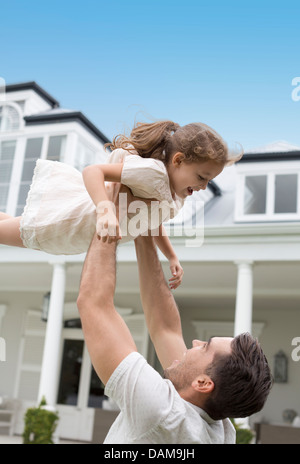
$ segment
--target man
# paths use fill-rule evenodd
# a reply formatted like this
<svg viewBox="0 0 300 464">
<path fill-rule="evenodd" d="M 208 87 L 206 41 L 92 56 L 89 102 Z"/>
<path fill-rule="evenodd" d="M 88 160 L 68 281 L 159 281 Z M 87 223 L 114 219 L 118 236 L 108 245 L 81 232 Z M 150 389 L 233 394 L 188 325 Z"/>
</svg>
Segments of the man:
<svg viewBox="0 0 300 464">
<path fill-rule="evenodd" d="M 85 338 L 92 362 L 98 375 L 106 386 L 105 393 L 117 403 L 121 411 L 105 439 L 106 444 L 147 444 L 235 443 L 235 432 L 228 417 L 246 417 L 260 410 L 264 405 L 272 384 L 270 370 L 259 344 L 248 333 L 234 338 L 214 337 L 206 343 L 195 339 L 191 349 L 187 349 L 183 339 L 179 312 L 174 299 L 165 280 L 152 237 L 140 237 L 135 240 L 139 271 L 141 299 L 149 332 L 157 354 L 164 371 L 164 379 L 154 370 L 138 352 L 132 337 L 125 323 L 114 307 L 114 297 L 116 277 L 116 243 L 104 243 L 95 236 L 92 242 L 83 267 L 78 303 Z"/>
</svg>

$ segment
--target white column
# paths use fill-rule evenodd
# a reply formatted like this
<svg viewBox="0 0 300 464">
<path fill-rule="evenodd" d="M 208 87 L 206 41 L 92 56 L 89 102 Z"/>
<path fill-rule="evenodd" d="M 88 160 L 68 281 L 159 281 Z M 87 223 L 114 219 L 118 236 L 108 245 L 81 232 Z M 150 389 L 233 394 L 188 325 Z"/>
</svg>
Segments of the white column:
<svg viewBox="0 0 300 464">
<path fill-rule="evenodd" d="M 236 300 L 235 316 L 234 331 L 234 336 L 246 332 L 252 333 L 252 316 L 253 294 L 253 276 L 252 261 L 242 261 L 236 263 L 238 267 L 237 289 Z"/>
<path fill-rule="evenodd" d="M 44 395 L 46 401 L 49 406 L 54 406 L 56 402 L 60 356 L 60 349 L 63 321 L 63 314 L 65 290 L 66 273 L 65 264 L 61 263 L 53 263 L 53 272 L 51 294 L 45 340 L 44 350 L 38 397 L 38 401 L 39 403 Z"/>
<path fill-rule="evenodd" d="M 1 333 L 2 319 L 4 318 L 7 308 L 7 306 L 2 304 L 0 304 L 0 335 Z"/>
<path fill-rule="evenodd" d="M 0 362 L 5 362 L 6 360 L 6 343 L 5 339 L 0 336 Z M 1 332 L 2 320 L 6 312 L 7 307 L 6 306 L 1 304 L 0 307 L 0 334 L 1 336 Z"/>
</svg>

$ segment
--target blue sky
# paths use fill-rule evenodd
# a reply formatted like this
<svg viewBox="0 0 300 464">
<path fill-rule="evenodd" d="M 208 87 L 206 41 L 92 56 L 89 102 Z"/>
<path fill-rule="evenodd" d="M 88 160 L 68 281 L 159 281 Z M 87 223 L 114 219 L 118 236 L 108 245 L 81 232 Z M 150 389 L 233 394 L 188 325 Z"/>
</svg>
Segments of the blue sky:
<svg viewBox="0 0 300 464">
<path fill-rule="evenodd" d="M 214 127 L 230 143 L 238 140 L 246 149 L 281 140 L 300 146 L 300 101 L 292 100 L 292 79 L 300 75 L 300 5 L 299 1 L 255 0 L 250 1 L 154 0 L 147 2 L 130 0 L 40 1 L 11 0 L 0 4 L 1 23 L 0 32 L 1 51 L 0 76 L 9 84 L 34 80 L 59 101 L 62 107 L 80 110 L 109 138 L 131 127 L 135 120 L 151 117 L 157 119 L 171 119 L 182 125 L 195 121 L 202 121 Z"/>
</svg>

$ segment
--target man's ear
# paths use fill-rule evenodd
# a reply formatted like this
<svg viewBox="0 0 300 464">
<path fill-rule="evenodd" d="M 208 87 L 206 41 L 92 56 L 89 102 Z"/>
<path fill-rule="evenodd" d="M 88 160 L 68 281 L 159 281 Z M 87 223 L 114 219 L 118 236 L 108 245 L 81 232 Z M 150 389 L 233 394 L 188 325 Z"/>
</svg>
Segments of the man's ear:
<svg viewBox="0 0 300 464">
<path fill-rule="evenodd" d="M 174 166 L 178 166 L 184 161 L 185 157 L 185 156 L 182 152 L 178 152 L 173 155 L 172 162 Z"/>
<path fill-rule="evenodd" d="M 215 385 L 211 378 L 207 375 L 203 374 L 196 377 L 196 379 L 192 382 L 192 386 L 196 392 L 203 393 L 203 394 L 210 393 L 214 390 Z"/>
</svg>

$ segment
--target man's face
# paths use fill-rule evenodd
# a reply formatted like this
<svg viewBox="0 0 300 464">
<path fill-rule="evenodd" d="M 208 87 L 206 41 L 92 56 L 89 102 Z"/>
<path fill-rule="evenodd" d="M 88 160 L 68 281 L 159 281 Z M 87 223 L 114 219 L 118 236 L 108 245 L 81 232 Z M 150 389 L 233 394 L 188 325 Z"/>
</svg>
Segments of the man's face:
<svg viewBox="0 0 300 464">
<path fill-rule="evenodd" d="M 193 347 L 185 352 L 181 360 L 175 360 L 164 372 L 164 378 L 171 380 L 178 392 L 179 391 L 190 386 L 193 380 L 200 374 L 205 374 L 208 367 L 212 362 L 216 354 L 221 355 L 227 355 L 231 353 L 231 343 L 234 338 L 226 337 L 212 337 L 206 342 L 194 339 L 192 343 Z"/>
</svg>

